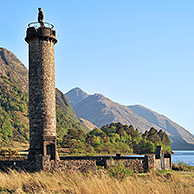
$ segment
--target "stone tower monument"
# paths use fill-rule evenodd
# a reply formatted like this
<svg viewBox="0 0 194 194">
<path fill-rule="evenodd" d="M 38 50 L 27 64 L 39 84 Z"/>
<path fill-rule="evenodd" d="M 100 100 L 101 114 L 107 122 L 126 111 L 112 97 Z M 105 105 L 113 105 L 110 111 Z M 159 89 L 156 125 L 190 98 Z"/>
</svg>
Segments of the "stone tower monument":
<svg viewBox="0 0 194 194">
<path fill-rule="evenodd" d="M 30 148 L 29 152 L 28 159 L 32 161 L 41 161 L 45 159 L 54 160 L 58 159 L 56 148 L 57 144 L 56 137 L 56 111 L 55 88 L 55 73 L 54 50 L 54 46 L 57 41 L 56 36 L 56 32 L 57 31 L 53 30 L 54 25 L 44 22 L 43 21 L 43 13 L 39 7 L 39 17 L 38 22 L 34 22 L 29 24 L 27 29 L 25 41 L 29 44 L 29 109 L 30 131 Z"/>
</svg>

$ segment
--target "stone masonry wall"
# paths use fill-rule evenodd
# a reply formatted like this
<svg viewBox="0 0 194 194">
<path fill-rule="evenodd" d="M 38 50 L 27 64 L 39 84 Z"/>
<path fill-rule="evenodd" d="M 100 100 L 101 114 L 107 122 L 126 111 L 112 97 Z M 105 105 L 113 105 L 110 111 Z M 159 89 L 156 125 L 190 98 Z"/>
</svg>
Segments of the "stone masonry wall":
<svg viewBox="0 0 194 194">
<path fill-rule="evenodd" d="M 15 169 L 19 170 L 18 169 L 30 171 L 36 171 L 40 170 L 49 171 L 57 170 L 61 171 L 74 170 L 78 170 L 82 172 L 85 172 L 89 170 L 94 170 L 95 172 L 97 165 L 103 166 L 106 168 L 113 166 L 119 162 L 123 163 L 126 167 L 134 170 L 138 172 L 147 172 L 153 169 L 157 170 L 161 170 L 161 159 L 155 159 L 155 157 L 152 153 L 151 155 L 145 155 L 145 157 L 139 158 L 130 158 L 120 157 L 120 158 L 113 156 L 115 157 L 101 157 L 95 156 L 87 157 L 81 156 L 83 157 L 64 157 L 60 160 L 50 160 L 50 156 L 46 155 L 46 156 L 39 155 L 41 156 L 36 155 L 34 160 L 20 160 L 0 161 L 0 170 L 5 170 L 8 168 Z M 170 158 L 166 158 L 164 159 L 165 163 L 165 170 L 167 170 L 171 169 L 171 160 Z"/>
<path fill-rule="evenodd" d="M 61 171 L 70 170 L 74 170 L 78 171 L 77 170 L 82 172 L 86 172 L 90 170 L 91 170 L 95 171 L 96 169 L 96 161 L 92 160 L 66 160 L 62 161 L 57 161 L 55 164 L 55 168 L 62 170 Z"/>
<path fill-rule="evenodd" d="M 107 160 L 106 163 L 107 167 L 110 167 L 115 165 L 120 162 L 124 164 L 125 166 L 126 167 L 130 169 L 133 169 L 134 171 L 141 172 L 145 172 L 144 165 L 144 159 L 119 159 L 117 160 Z"/>
<path fill-rule="evenodd" d="M 145 155 L 145 167 L 146 171 L 149 171 L 150 169 L 154 169 L 155 165 L 155 155 L 153 154 L 148 154 L 150 155 Z"/>
<path fill-rule="evenodd" d="M 125 166 L 126 167 L 134 170 L 138 172 L 147 172 L 151 170 L 151 169 L 155 169 L 155 155 L 153 154 L 148 154 L 150 155 L 145 155 L 145 157 L 141 158 L 122 158 L 122 157 L 117 159 L 117 158 L 113 160 L 114 159 L 110 159 L 106 161 L 107 168 L 108 167 L 114 165 L 119 162 L 122 162 Z"/>
<path fill-rule="evenodd" d="M 154 165 L 154 169 L 161 170 L 161 159 L 155 159 Z"/>
<path fill-rule="evenodd" d="M 158 170 L 162 170 L 162 165 L 161 158 L 157 159 L 155 159 L 154 162 L 154 169 Z M 166 170 L 170 170 L 171 168 L 171 158 L 164 158 L 164 169 Z"/>
<path fill-rule="evenodd" d="M 30 147 L 31 151 L 36 150 L 34 151 L 42 150 L 42 136 L 56 136 L 56 114 L 55 91 L 55 77 L 54 54 L 54 42 L 47 40 L 39 39 L 38 37 L 34 37 L 29 43 L 29 106 L 30 128 Z"/>
<path fill-rule="evenodd" d="M 170 170 L 171 168 L 171 158 L 164 158 L 165 170 Z"/>
</svg>

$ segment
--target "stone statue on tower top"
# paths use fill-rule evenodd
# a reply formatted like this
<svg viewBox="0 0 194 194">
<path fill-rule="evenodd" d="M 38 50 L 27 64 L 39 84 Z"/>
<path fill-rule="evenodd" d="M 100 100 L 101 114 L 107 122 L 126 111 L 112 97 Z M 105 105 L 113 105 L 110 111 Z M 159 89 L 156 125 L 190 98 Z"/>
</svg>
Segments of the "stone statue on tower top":
<svg viewBox="0 0 194 194">
<path fill-rule="evenodd" d="M 44 27 L 43 19 L 44 17 L 43 13 L 41 9 L 42 8 L 38 8 L 39 11 L 38 16 L 38 22 L 39 22 L 41 27 Z"/>
</svg>

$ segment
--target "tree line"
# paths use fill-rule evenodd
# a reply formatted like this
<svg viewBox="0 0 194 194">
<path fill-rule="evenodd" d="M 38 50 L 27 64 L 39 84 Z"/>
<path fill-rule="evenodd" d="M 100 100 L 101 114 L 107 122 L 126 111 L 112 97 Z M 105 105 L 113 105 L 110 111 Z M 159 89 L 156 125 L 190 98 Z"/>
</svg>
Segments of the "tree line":
<svg viewBox="0 0 194 194">
<path fill-rule="evenodd" d="M 69 153 L 107 153 L 109 154 L 114 153 L 118 153 L 133 154 L 131 153 L 140 154 L 147 154 L 155 152 L 156 146 L 161 145 L 166 153 L 171 152 L 170 145 L 170 141 L 165 131 L 160 130 L 158 131 L 153 127 L 143 133 L 144 134 L 140 133 L 138 129 L 135 129 L 131 124 L 130 126 L 119 123 L 113 123 L 106 125 L 101 128 L 96 128 L 89 132 L 90 133 L 85 133 L 81 130 L 72 129 L 68 129 L 67 134 L 64 135 L 61 142 L 59 146 L 69 148 Z"/>
</svg>

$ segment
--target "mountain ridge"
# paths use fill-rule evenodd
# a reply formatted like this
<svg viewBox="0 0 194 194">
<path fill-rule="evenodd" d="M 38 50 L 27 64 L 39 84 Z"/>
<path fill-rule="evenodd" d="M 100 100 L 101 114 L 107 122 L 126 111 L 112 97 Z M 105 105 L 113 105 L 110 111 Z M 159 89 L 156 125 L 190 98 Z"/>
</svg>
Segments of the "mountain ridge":
<svg viewBox="0 0 194 194">
<path fill-rule="evenodd" d="M 70 99 L 72 99 L 72 100 L 68 102 L 72 105 L 73 105 L 78 103 L 84 99 L 84 98 L 88 97 L 88 94 L 84 92 L 84 91 L 77 87 L 75 88 L 71 91 L 70 89 L 69 93 L 68 91 L 65 96 Z"/>
<path fill-rule="evenodd" d="M 21 61 L 11 52 L 5 48 L 1 47 L 0 48 L 0 63 L 1 65 L 0 70 L 0 74 L 6 77 L 8 77 L 15 81 L 15 84 L 22 89 L 23 92 L 27 93 L 28 83 L 28 71 L 27 69 Z"/>
<path fill-rule="evenodd" d="M 141 105 L 135 105 L 127 106 L 114 102 L 101 94 L 95 93 L 97 94 L 89 95 L 89 94 L 77 102 L 70 98 L 70 93 L 74 91 L 71 89 L 68 93 L 67 99 L 72 103 L 72 106 L 78 117 L 88 120 L 96 126 L 101 127 L 112 122 L 120 122 L 128 125 L 133 124 L 134 128 L 138 128 L 142 132 L 149 129 L 149 128 L 153 127 L 158 130 L 161 129 L 165 130 L 169 136 L 171 140 L 173 149 L 194 149 L 194 136 L 188 131 L 176 123 L 165 116 L 149 109 Z M 79 93 L 82 95 L 81 93 L 87 94 L 86 92 L 80 89 Z M 78 90 L 78 88 L 75 89 Z"/>
</svg>

